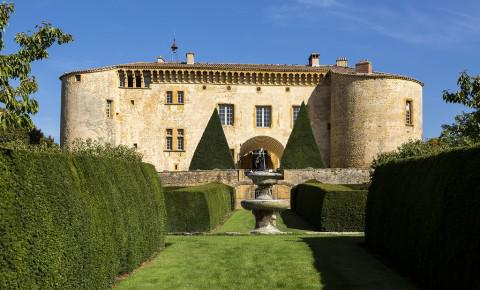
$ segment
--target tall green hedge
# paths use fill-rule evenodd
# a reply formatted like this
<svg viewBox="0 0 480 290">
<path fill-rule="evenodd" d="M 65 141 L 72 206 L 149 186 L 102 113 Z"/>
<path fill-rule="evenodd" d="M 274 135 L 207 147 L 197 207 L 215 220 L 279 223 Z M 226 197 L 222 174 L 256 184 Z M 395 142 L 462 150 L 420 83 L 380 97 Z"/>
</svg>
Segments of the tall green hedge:
<svg viewBox="0 0 480 290">
<path fill-rule="evenodd" d="M 189 170 L 201 170 L 224 169 L 234 169 L 235 165 L 220 120 L 217 109 L 214 109 L 211 117 L 194 152 L 189 168 Z"/>
<path fill-rule="evenodd" d="M 300 184 L 293 188 L 291 194 L 291 208 L 319 231 L 364 231 L 365 207 L 367 195 L 367 191 L 363 189 L 357 189 L 359 186 L 351 185 L 347 185 L 325 184 L 312 182 Z"/>
<path fill-rule="evenodd" d="M 451 151 L 428 157 L 392 162 L 378 166 L 375 170 L 367 201 L 366 230 L 366 243 L 373 250 L 381 254 L 396 267 L 419 283 L 422 288 L 439 289 L 480 289 L 480 147 Z"/>
<path fill-rule="evenodd" d="M 308 112 L 304 102 L 302 102 L 298 116 L 289 138 L 281 159 L 280 165 L 282 169 L 301 169 L 310 167 L 315 168 L 323 168 L 325 167 L 317 144 L 315 140 L 308 115 Z"/>
<path fill-rule="evenodd" d="M 233 188 L 223 184 L 217 183 L 212 183 L 204 185 L 180 188 L 165 191 L 165 201 L 167 210 L 168 232 L 205 232 L 209 231 L 222 222 L 226 214 L 232 210 L 234 206 L 234 192 Z"/>
<path fill-rule="evenodd" d="M 153 166 L 141 163 L 66 154 L 50 154 L 0 149 L 0 289 L 108 289 L 117 275 L 131 271 L 142 262 L 164 246 L 165 226 L 164 200 L 160 182 Z"/>
</svg>

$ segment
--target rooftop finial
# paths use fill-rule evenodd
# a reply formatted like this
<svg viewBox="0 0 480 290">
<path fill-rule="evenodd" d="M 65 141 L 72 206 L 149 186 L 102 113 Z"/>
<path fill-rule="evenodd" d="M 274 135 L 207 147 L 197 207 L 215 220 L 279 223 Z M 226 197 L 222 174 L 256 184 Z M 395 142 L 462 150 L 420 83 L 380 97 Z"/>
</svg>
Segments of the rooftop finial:
<svg viewBox="0 0 480 290">
<path fill-rule="evenodd" d="M 175 53 L 177 52 L 178 48 L 177 43 L 176 45 L 176 41 L 175 32 L 174 35 L 173 42 L 171 47 L 172 53 L 176 54 Z"/>
<path fill-rule="evenodd" d="M 175 32 L 174 33 L 173 42 L 171 46 L 172 55 L 171 60 L 173 62 L 178 62 L 178 58 L 177 53 L 178 47 L 176 43 L 176 39 Z"/>
</svg>

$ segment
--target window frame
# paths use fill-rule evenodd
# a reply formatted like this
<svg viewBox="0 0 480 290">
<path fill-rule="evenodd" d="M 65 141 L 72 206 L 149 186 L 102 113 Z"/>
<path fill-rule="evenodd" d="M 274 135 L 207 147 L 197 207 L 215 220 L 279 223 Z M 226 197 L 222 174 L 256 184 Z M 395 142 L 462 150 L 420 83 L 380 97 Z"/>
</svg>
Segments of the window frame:
<svg viewBox="0 0 480 290">
<path fill-rule="evenodd" d="M 108 119 L 113 119 L 113 108 L 114 108 L 113 104 L 113 100 L 109 99 L 106 99 L 105 108 L 105 115 L 107 118 Z"/>
<path fill-rule="evenodd" d="M 177 91 L 176 93 L 177 97 L 177 101 L 176 104 L 184 104 L 185 100 L 185 95 L 184 91 Z"/>
<path fill-rule="evenodd" d="M 258 128 L 272 128 L 272 123 L 273 125 L 272 118 L 273 114 L 272 112 L 273 110 L 271 105 L 256 105 L 255 108 L 255 127 Z M 259 124 L 259 116 L 258 111 L 260 108 L 262 112 L 260 118 L 261 122 L 260 127 Z M 268 126 L 264 126 L 267 124 L 265 122 L 267 118 L 266 119 L 267 113 L 266 115 L 267 110 L 269 112 L 268 119 Z"/>
<path fill-rule="evenodd" d="M 165 104 L 173 104 L 173 91 L 169 90 L 171 91 L 166 91 Z"/>
<path fill-rule="evenodd" d="M 181 128 L 177 129 L 177 142 L 176 146 L 178 151 L 185 151 L 185 130 Z M 181 142 L 180 141 L 181 139 Z M 181 144 L 181 147 L 180 145 Z"/>
<path fill-rule="evenodd" d="M 296 119 L 298 119 L 298 115 L 300 111 L 301 106 L 299 105 L 292 105 L 291 109 L 292 111 L 291 115 L 292 127 L 293 128 L 296 122 Z M 298 109 L 297 115 L 295 118 L 295 110 Z"/>
<path fill-rule="evenodd" d="M 404 121 L 406 126 L 408 126 L 412 127 L 413 125 L 413 100 L 411 99 L 406 99 L 404 105 Z"/>
<path fill-rule="evenodd" d="M 235 122 L 235 106 L 234 104 L 222 103 L 220 104 L 218 104 L 218 112 L 219 116 L 222 126 L 234 126 Z M 231 108 L 231 116 L 229 116 L 229 114 L 228 109 Z M 224 108 L 225 109 L 222 117 L 222 108 Z"/>
<path fill-rule="evenodd" d="M 171 128 L 166 128 L 165 131 L 165 150 L 168 151 L 172 151 L 173 149 L 173 129 Z"/>
</svg>

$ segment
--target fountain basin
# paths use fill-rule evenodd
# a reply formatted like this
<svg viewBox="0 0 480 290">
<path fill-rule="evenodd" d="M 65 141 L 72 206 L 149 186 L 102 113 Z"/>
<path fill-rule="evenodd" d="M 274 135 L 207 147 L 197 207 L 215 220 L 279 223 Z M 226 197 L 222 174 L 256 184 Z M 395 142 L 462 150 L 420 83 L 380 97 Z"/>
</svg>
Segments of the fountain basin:
<svg viewBox="0 0 480 290">
<path fill-rule="evenodd" d="M 275 200 L 249 199 L 250 200 L 245 200 L 241 201 L 241 206 L 246 209 L 249 210 L 257 210 L 278 211 L 282 211 L 288 209 L 289 205 L 288 201 L 280 200 Z"/>
</svg>

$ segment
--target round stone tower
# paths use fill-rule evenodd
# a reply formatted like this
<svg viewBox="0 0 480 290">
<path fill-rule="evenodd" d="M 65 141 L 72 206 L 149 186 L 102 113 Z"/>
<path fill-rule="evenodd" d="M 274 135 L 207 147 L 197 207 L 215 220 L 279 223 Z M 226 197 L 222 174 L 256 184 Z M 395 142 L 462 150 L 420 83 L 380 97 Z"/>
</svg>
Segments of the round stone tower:
<svg viewBox="0 0 480 290">
<path fill-rule="evenodd" d="M 422 83 L 413 79 L 396 75 L 392 75 L 372 72 L 371 63 L 366 61 L 357 64 L 355 73 L 331 73 L 331 162 L 330 167 L 368 167 L 377 154 L 394 150 L 400 145 L 410 140 L 422 139 Z"/>
<path fill-rule="evenodd" d="M 61 77 L 62 87 L 61 114 L 60 134 L 61 144 L 68 144 L 78 138 L 85 139 L 90 138 L 102 142 L 115 144 L 116 129 L 114 119 L 117 110 L 118 98 L 111 89 L 113 87 L 118 87 L 118 78 L 115 71 L 92 72 L 77 72 L 66 74 Z"/>
</svg>

